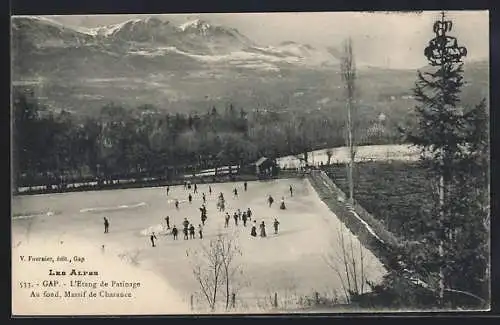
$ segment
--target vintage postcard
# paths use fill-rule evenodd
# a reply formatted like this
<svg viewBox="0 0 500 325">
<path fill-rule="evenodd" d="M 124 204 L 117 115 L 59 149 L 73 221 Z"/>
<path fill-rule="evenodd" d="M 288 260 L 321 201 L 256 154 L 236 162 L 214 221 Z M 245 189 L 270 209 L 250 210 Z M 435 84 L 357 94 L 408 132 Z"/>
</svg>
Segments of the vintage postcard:
<svg viewBox="0 0 500 325">
<path fill-rule="evenodd" d="M 489 13 L 485 11 L 426 11 L 418 12 L 329 12 L 51 16 L 13 16 L 11 20 L 12 86 L 12 316 L 83 315 L 261 314 L 463 310 L 486 311 L 490 309 L 489 48 Z"/>
</svg>

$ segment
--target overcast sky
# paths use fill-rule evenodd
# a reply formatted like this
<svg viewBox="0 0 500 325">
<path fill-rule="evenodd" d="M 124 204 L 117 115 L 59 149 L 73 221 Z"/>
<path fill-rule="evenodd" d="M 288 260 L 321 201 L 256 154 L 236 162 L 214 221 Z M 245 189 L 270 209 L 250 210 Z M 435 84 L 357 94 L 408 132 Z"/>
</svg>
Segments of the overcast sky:
<svg viewBox="0 0 500 325">
<path fill-rule="evenodd" d="M 352 36 L 356 59 L 367 64 L 395 68 L 417 68 L 426 64 L 423 50 L 433 35 L 432 29 L 433 21 L 439 17 L 439 12 L 428 11 L 420 14 L 412 13 L 364 13 L 358 12 L 286 13 L 260 13 L 155 15 L 153 16 L 176 23 L 180 23 L 197 18 L 201 18 L 210 22 L 236 28 L 243 34 L 261 45 L 275 45 L 287 40 L 319 46 L 339 46 L 345 37 Z M 448 11 L 448 17 L 454 21 L 451 35 L 458 37 L 459 45 L 467 46 L 469 59 L 483 59 L 489 57 L 489 16 L 487 11 Z M 121 22 L 129 19 L 154 15 L 93 15 L 91 16 L 47 16 L 65 24 L 86 27 L 94 27 Z"/>
</svg>

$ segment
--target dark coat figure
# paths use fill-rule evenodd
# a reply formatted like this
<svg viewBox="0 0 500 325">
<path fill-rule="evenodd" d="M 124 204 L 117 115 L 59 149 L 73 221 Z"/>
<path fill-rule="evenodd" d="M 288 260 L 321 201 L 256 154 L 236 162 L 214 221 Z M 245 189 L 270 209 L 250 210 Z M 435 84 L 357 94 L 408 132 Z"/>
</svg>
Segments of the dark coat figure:
<svg viewBox="0 0 500 325">
<path fill-rule="evenodd" d="M 254 224 L 251 229 L 251 236 L 255 237 L 257 236 L 256 227 Z"/>
<path fill-rule="evenodd" d="M 108 233 L 109 229 L 109 222 L 107 218 L 105 216 L 104 219 L 104 233 Z"/>
<path fill-rule="evenodd" d="M 202 195 L 203 203 L 206 203 L 206 196 L 204 192 Z"/>
<path fill-rule="evenodd" d="M 156 237 L 154 232 L 153 231 L 150 237 L 151 243 L 152 243 L 152 247 L 155 247 L 155 240 L 158 238 Z"/>
<path fill-rule="evenodd" d="M 242 217 L 243 222 L 244 226 L 245 227 L 246 227 L 247 219 L 247 213 L 245 212 L 243 212 Z"/>
<path fill-rule="evenodd" d="M 198 231 L 200 239 L 203 239 L 203 230 L 201 225 L 198 226 Z"/>
<path fill-rule="evenodd" d="M 201 220 L 203 225 L 205 225 L 206 219 L 207 221 L 207 217 L 206 213 L 205 213 L 201 215 Z"/>
<path fill-rule="evenodd" d="M 194 239 L 195 237 L 195 228 L 192 224 L 189 228 L 189 231 L 190 239 Z"/>
<path fill-rule="evenodd" d="M 260 236 L 262 237 L 266 237 L 266 235 L 265 224 L 263 220 L 262 223 L 260 225 Z"/>
<path fill-rule="evenodd" d="M 229 224 L 230 217 L 229 213 L 226 212 L 225 219 L 225 223 L 224 227 L 227 228 Z"/>
<path fill-rule="evenodd" d="M 187 189 L 187 181 L 184 181 L 184 189 Z"/>
<path fill-rule="evenodd" d="M 212 189 L 210 185 L 209 186 L 209 192 L 210 196 L 212 193 Z"/>
<path fill-rule="evenodd" d="M 169 194 L 170 188 L 168 185 L 166 189 L 167 197 Z"/>
<path fill-rule="evenodd" d="M 285 210 L 286 208 L 284 200 L 284 199 L 283 197 L 281 201 L 280 208 L 281 210 Z"/>
<path fill-rule="evenodd" d="M 194 193 L 197 193 L 197 184 L 194 184 Z"/>
<path fill-rule="evenodd" d="M 251 212 L 250 208 L 248 208 L 247 211 L 248 220 L 251 221 L 252 211 Z"/>
<path fill-rule="evenodd" d="M 175 206 L 178 211 L 179 209 L 179 202 L 176 198 L 175 202 Z"/>
<path fill-rule="evenodd" d="M 274 201 L 273 197 L 270 195 L 269 195 L 268 199 L 269 207 L 271 207 Z"/>
<path fill-rule="evenodd" d="M 275 218 L 274 221 L 273 226 L 274 224 L 274 230 L 275 232 L 273 233 L 277 234 L 278 232 L 279 221 Z"/>
<path fill-rule="evenodd" d="M 238 224 L 238 216 L 236 212 L 235 212 L 233 217 L 235 222 L 236 227 Z"/>
<path fill-rule="evenodd" d="M 244 191 L 247 191 L 247 183 L 245 180 L 244 185 Z"/>
<path fill-rule="evenodd" d="M 167 225 L 167 229 L 170 229 L 170 220 L 168 215 L 165 219 Z"/>
<path fill-rule="evenodd" d="M 188 228 L 189 224 L 189 222 L 186 217 L 183 222 L 183 226 L 184 228 Z"/>
<path fill-rule="evenodd" d="M 187 189 L 190 190 L 191 188 L 191 184 L 188 180 L 187 185 Z"/>
<path fill-rule="evenodd" d="M 236 188 L 234 188 L 233 192 L 235 197 L 239 196 L 238 195 L 238 192 Z"/>
<path fill-rule="evenodd" d="M 220 192 L 219 197 L 220 200 L 224 200 L 224 196 L 222 192 Z"/>
<path fill-rule="evenodd" d="M 189 193 L 188 198 L 189 203 L 192 203 L 192 195 L 190 194 Z"/>
<path fill-rule="evenodd" d="M 178 236 L 178 230 L 174 224 L 174 227 L 172 229 L 172 233 L 174 240 L 177 240 Z"/>
<path fill-rule="evenodd" d="M 240 219 L 241 221 L 242 213 L 240 209 L 239 208 L 237 211 L 239 221 Z"/>
<path fill-rule="evenodd" d="M 290 194 L 293 198 L 293 189 L 291 185 L 290 186 L 289 188 Z"/>
<path fill-rule="evenodd" d="M 188 234 L 188 227 L 184 227 L 186 228 L 183 228 L 184 240 L 188 240 L 189 239 Z"/>
</svg>

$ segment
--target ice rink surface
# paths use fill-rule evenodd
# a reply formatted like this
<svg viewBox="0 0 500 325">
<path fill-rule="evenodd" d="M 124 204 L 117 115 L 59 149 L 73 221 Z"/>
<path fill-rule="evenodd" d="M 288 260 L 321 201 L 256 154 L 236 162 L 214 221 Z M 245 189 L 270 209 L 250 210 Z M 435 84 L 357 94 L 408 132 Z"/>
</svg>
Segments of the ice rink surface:
<svg viewBox="0 0 500 325">
<path fill-rule="evenodd" d="M 315 191 L 306 179 L 275 180 L 249 182 L 245 193 L 242 182 L 211 184 L 212 194 L 208 193 L 208 184 L 200 184 L 191 204 L 187 202 L 188 191 L 181 186 L 171 187 L 168 197 L 165 187 L 22 196 L 13 198 L 12 246 L 18 249 L 34 241 L 50 243 L 66 243 L 99 249 L 104 245 L 106 254 L 117 256 L 127 256 L 137 264 L 137 268 L 153 274 L 163 281 L 185 301 L 200 289 L 192 273 L 190 250 L 200 250 L 200 245 L 206 244 L 220 232 L 234 237 L 242 253 L 236 262 L 241 268 L 236 281 L 238 299 L 249 300 L 277 293 L 281 296 L 290 294 L 309 295 L 316 291 L 323 293 L 336 291 L 342 295 L 342 283 L 336 274 L 325 262 L 325 255 L 339 256 L 341 249 L 339 242 L 339 231 L 343 229 L 347 244 L 352 238 L 356 256 L 363 251 L 365 273 L 369 280 L 378 281 L 386 270 L 372 253 L 361 246 L 357 240 L 318 197 Z M 241 221 L 236 227 L 232 216 L 228 228 L 224 228 L 224 213 L 217 210 L 217 196 L 221 191 L 226 199 L 226 210 L 232 215 L 236 209 L 252 209 L 252 219 L 266 224 L 267 238 L 250 237 L 250 222 L 245 228 Z M 191 240 L 183 240 L 181 223 L 185 217 L 197 227 L 201 224 L 199 208 L 202 204 L 202 193 L 206 194 L 208 219 L 203 229 L 204 238 Z M 166 216 L 170 216 L 170 224 L 179 227 L 179 239 L 174 241 L 172 235 L 163 231 Z M 157 247 L 151 247 L 149 235 L 152 230 L 157 234 Z M 272 224 L 275 217 L 280 222 L 279 233 L 275 236 Z M 110 223 L 109 233 L 104 234 L 103 217 L 107 217 Z M 288 209 L 280 210 L 278 206 L 283 196 Z M 267 203 L 267 195 L 272 195 L 275 201 L 271 208 Z M 180 200 L 180 209 L 176 210 L 174 204 L 175 199 Z M 294 188 L 294 196 L 290 196 L 289 185 Z M 238 197 L 234 197 L 232 190 L 238 188 Z M 343 267 L 339 259 L 338 268 Z"/>
</svg>

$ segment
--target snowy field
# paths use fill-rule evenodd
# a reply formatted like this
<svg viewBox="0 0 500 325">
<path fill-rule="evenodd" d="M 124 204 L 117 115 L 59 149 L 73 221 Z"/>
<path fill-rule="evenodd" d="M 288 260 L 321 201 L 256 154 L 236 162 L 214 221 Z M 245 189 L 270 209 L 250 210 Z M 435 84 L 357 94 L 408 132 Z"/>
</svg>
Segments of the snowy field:
<svg viewBox="0 0 500 325">
<path fill-rule="evenodd" d="M 88 249 L 88 259 L 98 263 L 114 263 L 113 270 L 137 275 L 132 280 L 139 280 L 160 282 L 150 297 L 145 297 L 143 314 L 153 307 L 155 313 L 184 313 L 192 295 L 198 298 L 199 287 L 193 275 L 188 251 L 198 250 L 219 232 L 226 233 L 235 239 L 243 254 L 236 260 L 241 269 L 234 283 L 237 287 L 236 306 L 248 308 L 242 312 L 258 312 L 255 302 L 276 292 L 280 298 L 291 295 L 310 295 L 314 292 L 343 294 L 341 281 L 325 261 L 326 253 L 337 255 L 340 251 L 339 234 L 341 228 L 347 238 L 353 238 L 356 255 L 362 250 L 364 256 L 365 272 L 369 280 L 378 281 L 385 271 L 381 263 L 352 236 L 336 217 L 318 197 L 307 180 L 293 179 L 249 182 L 247 193 L 243 189 L 243 183 L 212 184 L 212 196 L 208 192 L 208 185 L 200 185 L 191 205 L 187 201 L 188 191 L 181 186 L 171 187 L 168 197 L 164 188 L 145 188 L 13 197 L 12 208 L 13 212 L 12 233 L 13 257 L 17 250 L 54 245 L 61 247 L 77 247 Z M 216 207 L 216 197 L 219 192 L 223 192 L 226 199 L 226 210 L 231 214 L 237 209 L 252 209 L 252 219 L 266 224 L 267 238 L 250 237 L 250 226 L 236 225 L 231 217 L 229 228 L 225 229 L 223 215 Z M 182 228 L 177 241 L 164 231 L 164 218 L 169 214 L 171 224 L 181 228 L 181 223 L 186 216 L 196 227 L 201 224 L 199 208 L 202 203 L 202 192 L 206 193 L 207 199 L 208 219 L 204 229 L 204 239 L 183 240 Z M 172 304 L 164 304 L 164 311 L 158 311 L 156 296 L 162 297 L 161 292 L 175 300 L 179 309 L 172 310 Z M 150 231 L 155 231 L 158 238 L 157 247 L 151 247 L 149 236 Z M 272 223 L 275 217 L 280 221 L 279 235 L 273 235 Z M 110 220 L 109 234 L 103 234 L 103 216 Z M 127 262 L 117 259 L 117 256 L 128 256 L 135 266 L 124 266 Z M 275 204 L 269 208 L 266 199 L 270 193 L 275 199 Z M 278 206 L 283 195 L 287 206 L 287 210 L 280 210 Z M 239 197 L 235 198 L 231 193 L 234 187 L 238 187 Z M 180 210 L 175 210 L 174 199 L 180 200 Z M 288 189 L 291 184 L 295 190 L 291 198 Z M 14 275 L 17 261 L 13 258 Z M 137 273 L 130 272 L 127 268 L 134 268 Z M 88 304 L 84 310 L 94 310 Z M 131 312 L 132 308 L 117 313 Z M 152 275 L 141 276 L 142 271 Z"/>
<path fill-rule="evenodd" d="M 419 159 L 419 153 L 418 149 L 409 145 L 366 145 L 368 146 L 357 146 L 356 161 L 372 160 L 377 161 L 397 160 L 414 161 Z M 337 147 L 335 148 L 331 148 L 332 154 L 331 163 L 346 163 L 349 159 L 349 147 Z M 320 165 L 320 163 L 326 164 L 328 161 L 328 157 L 326 154 L 327 149 L 322 149 L 320 150 L 312 151 L 308 153 L 309 157 L 308 158 L 310 165 Z M 300 166 L 302 162 L 295 156 L 285 156 L 277 159 L 279 166 L 283 168 L 296 168 Z M 303 155 L 299 155 L 299 157 L 303 157 Z"/>
</svg>

